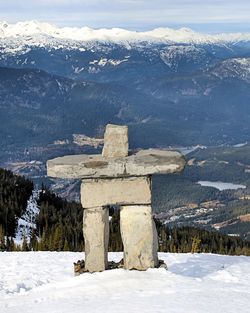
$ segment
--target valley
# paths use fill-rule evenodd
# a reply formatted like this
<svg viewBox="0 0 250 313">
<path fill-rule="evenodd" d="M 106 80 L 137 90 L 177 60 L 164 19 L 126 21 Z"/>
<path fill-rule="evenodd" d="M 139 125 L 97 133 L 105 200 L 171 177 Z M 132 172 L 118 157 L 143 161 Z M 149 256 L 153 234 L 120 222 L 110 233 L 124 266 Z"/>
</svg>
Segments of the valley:
<svg viewBox="0 0 250 313">
<path fill-rule="evenodd" d="M 184 172 L 180 175 L 157 176 L 153 177 L 153 208 L 155 212 L 155 217 L 170 227 L 194 226 L 210 230 L 219 230 L 220 232 L 234 236 L 239 236 L 244 239 L 250 239 L 250 222 L 247 215 L 250 214 L 250 185 L 248 168 L 250 163 L 249 155 L 249 144 L 240 147 L 227 146 L 223 147 L 211 147 L 192 149 L 181 148 L 182 151 L 192 151 L 186 154 L 187 164 Z M 53 179 L 46 177 L 46 159 L 37 161 L 10 162 L 4 165 L 12 171 L 30 178 L 38 187 L 43 183 L 51 188 L 55 192 L 62 197 L 72 201 L 79 201 L 80 181 L 74 180 Z M 101 146 L 95 148 L 88 146 L 81 147 L 74 150 L 69 150 L 73 153 L 83 153 L 83 151 L 88 151 L 92 153 L 97 153 Z M 59 145 L 57 149 L 53 150 L 54 156 L 63 155 L 69 152 L 63 145 Z M 199 181 L 206 181 L 205 185 L 198 184 Z M 220 179 L 225 183 L 216 183 Z M 210 186 L 204 186 L 209 184 L 208 179 L 210 182 Z"/>
</svg>

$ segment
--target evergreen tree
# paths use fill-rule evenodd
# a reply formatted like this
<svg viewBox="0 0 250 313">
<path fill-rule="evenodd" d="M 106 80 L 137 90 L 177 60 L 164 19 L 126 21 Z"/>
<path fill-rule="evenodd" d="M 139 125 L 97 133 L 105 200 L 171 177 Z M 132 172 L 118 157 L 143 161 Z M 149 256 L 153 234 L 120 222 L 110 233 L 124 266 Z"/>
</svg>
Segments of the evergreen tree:
<svg viewBox="0 0 250 313">
<path fill-rule="evenodd" d="M 13 237 L 11 237 L 10 242 L 10 249 L 9 247 L 10 251 L 17 251 L 17 248 L 15 243 Z"/>
<path fill-rule="evenodd" d="M 0 225 L 0 251 L 5 251 L 6 249 L 6 243 L 4 234 L 4 230 L 2 225 Z"/>
<path fill-rule="evenodd" d="M 192 242 L 191 253 L 199 253 L 200 251 L 200 249 L 201 239 L 196 236 L 194 238 L 193 236 Z"/>
<path fill-rule="evenodd" d="M 29 251 L 29 247 L 26 234 L 24 231 L 23 236 L 23 240 L 21 250 L 24 251 Z"/>
<path fill-rule="evenodd" d="M 65 239 L 64 244 L 63 251 L 69 251 L 69 245 L 67 239 Z"/>
<path fill-rule="evenodd" d="M 37 232 L 33 229 L 31 233 L 30 240 L 29 249 L 32 251 L 37 251 L 38 249 L 38 243 L 36 233 Z"/>
</svg>

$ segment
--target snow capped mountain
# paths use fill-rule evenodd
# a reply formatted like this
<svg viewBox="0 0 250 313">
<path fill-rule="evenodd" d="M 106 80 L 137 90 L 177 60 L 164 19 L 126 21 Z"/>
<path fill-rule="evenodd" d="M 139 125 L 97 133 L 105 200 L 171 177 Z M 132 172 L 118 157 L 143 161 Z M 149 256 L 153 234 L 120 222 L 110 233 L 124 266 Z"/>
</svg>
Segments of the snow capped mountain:
<svg viewBox="0 0 250 313">
<path fill-rule="evenodd" d="M 60 28 L 50 24 L 32 21 L 13 23 L 0 22 L 0 66 L 10 66 L 42 69 L 58 75 L 68 76 L 72 78 L 86 78 L 86 73 L 95 76 L 107 68 L 117 67 L 122 68 L 138 61 L 138 57 L 150 65 L 165 64 L 165 70 L 171 72 L 193 70 L 206 69 L 221 59 L 247 57 L 250 46 L 250 33 L 217 34 L 213 35 L 199 33 L 187 28 L 174 29 L 168 28 L 157 28 L 151 31 L 137 32 L 118 28 L 108 29 L 92 29 L 88 27 L 64 27 Z M 59 71 L 53 69 L 63 61 L 65 70 L 61 66 Z M 45 60 L 49 57 L 54 62 L 48 66 Z"/>
<path fill-rule="evenodd" d="M 86 42 L 97 41 L 103 42 L 124 43 L 122 44 L 140 42 L 163 43 L 179 43 L 208 44 L 225 43 L 245 41 L 250 41 L 250 33 L 214 34 L 216 35 L 205 34 L 196 32 L 188 28 L 173 29 L 169 28 L 157 28 L 150 31 L 139 32 L 135 31 L 131 31 L 119 28 L 105 29 L 92 29 L 88 27 L 64 27 L 60 28 L 47 23 L 42 23 L 35 21 L 29 21 L 25 22 L 19 22 L 15 24 L 9 24 L 5 22 L 0 22 L 0 39 L 14 38 L 17 39 L 21 37 L 26 39 L 29 46 L 30 37 L 36 37 L 36 43 L 39 44 L 44 40 L 44 36 L 56 39 L 65 40 Z"/>
</svg>

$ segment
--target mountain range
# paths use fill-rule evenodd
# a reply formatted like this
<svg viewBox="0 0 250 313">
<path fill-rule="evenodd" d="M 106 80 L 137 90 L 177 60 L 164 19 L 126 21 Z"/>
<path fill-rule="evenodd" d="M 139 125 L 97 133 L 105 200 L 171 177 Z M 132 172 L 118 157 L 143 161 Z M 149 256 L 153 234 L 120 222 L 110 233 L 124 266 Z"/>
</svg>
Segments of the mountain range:
<svg viewBox="0 0 250 313">
<path fill-rule="evenodd" d="M 134 32 L 121 29 L 106 29 L 94 30 L 86 27 L 80 28 L 59 28 L 49 24 L 32 21 L 14 24 L 0 23 L 0 139 L 2 152 L 1 162 L 15 159 L 15 154 L 18 150 L 22 154 L 35 146 L 40 156 L 47 157 L 49 152 L 44 147 L 51 147 L 59 140 L 74 149 L 73 135 L 82 134 L 93 137 L 101 137 L 106 123 L 128 124 L 130 131 L 130 148 L 155 146 L 159 147 L 174 146 L 235 144 L 249 141 L 250 129 L 250 34 L 225 34 L 211 35 L 201 34 L 185 28 L 177 30 L 165 28 L 161 28 L 145 32 Z"/>
</svg>

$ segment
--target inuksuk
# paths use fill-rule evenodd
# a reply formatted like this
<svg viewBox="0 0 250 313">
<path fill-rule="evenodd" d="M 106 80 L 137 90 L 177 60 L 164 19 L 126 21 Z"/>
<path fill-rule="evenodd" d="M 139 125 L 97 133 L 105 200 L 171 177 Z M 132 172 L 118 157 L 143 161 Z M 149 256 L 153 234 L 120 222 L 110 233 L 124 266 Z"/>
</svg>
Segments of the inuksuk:
<svg viewBox="0 0 250 313">
<path fill-rule="evenodd" d="M 50 177 L 81 179 L 81 202 L 84 210 L 83 219 L 83 231 L 85 243 L 85 270 L 91 272 L 104 271 L 108 266 L 109 215 L 109 206 L 120 206 L 120 223 L 121 235 L 124 247 L 124 269 L 146 270 L 158 266 L 158 239 L 155 224 L 152 216 L 151 195 L 151 174 L 167 174 L 181 171 L 184 167 L 185 161 L 181 153 L 174 151 L 153 149 L 141 150 L 133 154 L 129 154 L 128 143 L 128 127 L 108 124 L 105 131 L 102 154 L 86 155 L 72 155 L 56 158 L 47 162 L 47 170 Z"/>
</svg>

